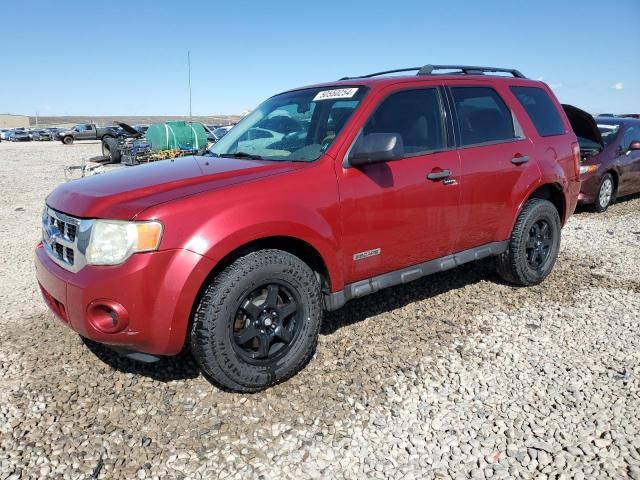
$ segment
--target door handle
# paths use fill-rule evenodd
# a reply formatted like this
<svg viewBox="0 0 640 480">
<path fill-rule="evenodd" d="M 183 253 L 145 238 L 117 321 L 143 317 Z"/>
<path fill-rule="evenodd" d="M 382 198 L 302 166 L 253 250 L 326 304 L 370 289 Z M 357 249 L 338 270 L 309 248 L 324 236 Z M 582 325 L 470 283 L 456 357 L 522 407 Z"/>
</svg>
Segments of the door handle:
<svg viewBox="0 0 640 480">
<path fill-rule="evenodd" d="M 511 163 L 515 165 L 518 165 L 526 163 L 529 161 L 529 156 L 517 155 L 511 159 Z"/>
<path fill-rule="evenodd" d="M 439 171 L 433 171 L 427 175 L 427 179 L 434 181 L 443 180 L 448 178 L 452 175 L 450 170 L 441 170 Z"/>
</svg>

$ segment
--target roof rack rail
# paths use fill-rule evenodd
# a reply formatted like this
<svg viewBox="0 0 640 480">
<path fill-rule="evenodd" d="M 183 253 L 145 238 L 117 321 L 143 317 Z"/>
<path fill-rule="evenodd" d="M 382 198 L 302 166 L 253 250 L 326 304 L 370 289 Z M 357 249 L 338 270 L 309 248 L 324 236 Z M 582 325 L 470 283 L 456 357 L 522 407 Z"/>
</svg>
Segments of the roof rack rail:
<svg viewBox="0 0 640 480">
<path fill-rule="evenodd" d="M 494 67 L 471 66 L 463 65 L 431 65 L 427 64 L 420 68 L 417 75 L 430 75 L 436 70 L 461 70 L 455 73 L 472 74 L 483 74 L 486 72 L 497 72 L 508 73 L 517 78 L 526 78 L 522 73 L 515 69 L 510 69 Z"/>
<path fill-rule="evenodd" d="M 436 70 L 458 70 L 460 71 L 450 73 L 457 74 L 470 74 L 481 75 L 485 73 L 497 72 L 508 73 L 517 78 L 526 78 L 521 72 L 515 69 L 509 69 L 494 67 L 468 66 L 462 65 L 434 65 L 428 64 L 421 67 L 415 67 L 383 71 L 360 76 L 350 77 L 344 77 L 339 80 L 345 80 L 369 78 L 386 74 L 397 73 L 412 71 L 418 71 L 416 75 L 431 75 Z"/>
</svg>

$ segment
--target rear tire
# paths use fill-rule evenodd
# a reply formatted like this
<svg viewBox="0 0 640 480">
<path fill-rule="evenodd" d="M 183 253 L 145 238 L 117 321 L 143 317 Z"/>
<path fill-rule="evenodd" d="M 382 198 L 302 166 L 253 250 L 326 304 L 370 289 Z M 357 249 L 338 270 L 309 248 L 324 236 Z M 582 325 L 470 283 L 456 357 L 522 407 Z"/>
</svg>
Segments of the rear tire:
<svg viewBox="0 0 640 480">
<path fill-rule="evenodd" d="M 206 375 L 216 384 L 228 390 L 240 392 L 255 392 L 285 380 L 300 371 L 312 357 L 315 350 L 323 312 L 321 298 L 320 286 L 313 271 L 296 256 L 280 250 L 261 250 L 240 258 L 229 266 L 208 285 L 196 309 L 190 335 L 190 345 L 194 357 Z"/>
<path fill-rule="evenodd" d="M 66 136 L 62 138 L 62 143 L 66 145 L 70 145 L 73 144 L 74 140 L 72 136 Z"/>
<path fill-rule="evenodd" d="M 594 207 L 596 212 L 601 213 L 605 212 L 615 199 L 615 182 L 612 175 L 610 173 L 606 173 L 602 178 L 596 195 Z"/>
<path fill-rule="evenodd" d="M 517 219 L 506 251 L 497 258 L 497 270 L 501 277 L 508 282 L 521 286 L 532 286 L 540 283 L 549 275 L 553 268 L 559 252 L 561 233 L 560 217 L 557 210 L 553 204 L 547 200 L 533 198 L 526 202 Z"/>
</svg>

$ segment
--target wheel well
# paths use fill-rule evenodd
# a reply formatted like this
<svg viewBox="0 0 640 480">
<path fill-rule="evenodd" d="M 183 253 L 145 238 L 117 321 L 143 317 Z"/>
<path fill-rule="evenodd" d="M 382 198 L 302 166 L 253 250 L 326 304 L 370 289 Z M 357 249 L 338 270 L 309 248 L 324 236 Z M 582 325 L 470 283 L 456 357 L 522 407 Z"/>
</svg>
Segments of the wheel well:
<svg viewBox="0 0 640 480">
<path fill-rule="evenodd" d="M 322 257 L 316 249 L 305 241 L 293 237 L 279 236 L 273 236 L 256 240 L 237 248 L 225 256 L 214 268 L 206 280 L 205 284 L 209 283 L 213 277 L 223 270 L 239 258 L 255 251 L 267 249 L 276 249 L 284 251 L 296 256 L 308 265 L 318 276 L 323 290 L 329 289 L 330 281 L 328 270 Z"/>
<path fill-rule="evenodd" d="M 614 196 L 617 192 L 617 191 L 619 184 L 619 177 L 617 171 L 614 169 L 610 169 L 605 172 L 605 174 L 608 173 L 613 177 L 614 185 Z"/>
<path fill-rule="evenodd" d="M 538 198 L 550 201 L 555 206 L 562 221 L 563 224 L 565 220 L 565 206 L 564 195 L 560 187 L 555 184 L 545 184 L 536 189 L 529 197 L 529 199 L 534 198 Z"/>
<path fill-rule="evenodd" d="M 201 285 L 190 312 L 189 321 L 187 332 L 190 331 L 196 309 L 207 287 L 215 277 L 227 267 L 239 258 L 253 252 L 266 249 L 278 249 L 289 253 L 296 256 L 306 263 L 314 272 L 317 276 L 321 286 L 322 291 L 330 291 L 330 278 L 325 264 L 319 252 L 312 246 L 306 242 L 293 237 L 279 236 L 274 236 L 253 241 L 237 248 L 228 254 L 220 261 L 216 265 Z M 185 340 L 185 346 L 188 346 L 189 338 L 188 332 Z"/>
</svg>

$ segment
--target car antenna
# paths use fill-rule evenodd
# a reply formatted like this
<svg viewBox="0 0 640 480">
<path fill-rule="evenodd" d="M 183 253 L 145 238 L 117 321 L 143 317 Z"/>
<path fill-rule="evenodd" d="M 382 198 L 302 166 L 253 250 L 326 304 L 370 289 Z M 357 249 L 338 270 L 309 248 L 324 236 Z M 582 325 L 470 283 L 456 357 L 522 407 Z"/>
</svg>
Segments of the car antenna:
<svg viewBox="0 0 640 480">
<path fill-rule="evenodd" d="M 189 119 L 190 125 L 192 122 L 192 99 L 191 78 L 191 70 L 190 51 L 187 51 L 188 71 L 188 81 L 189 103 Z"/>
</svg>

